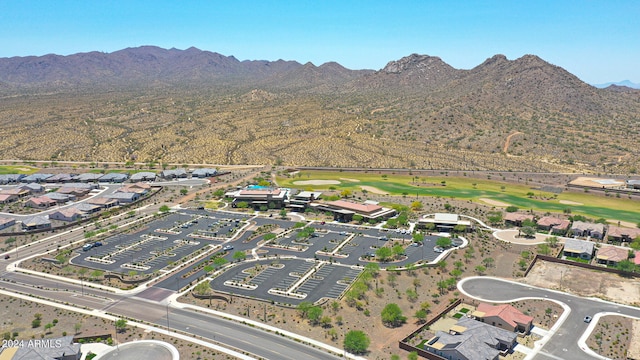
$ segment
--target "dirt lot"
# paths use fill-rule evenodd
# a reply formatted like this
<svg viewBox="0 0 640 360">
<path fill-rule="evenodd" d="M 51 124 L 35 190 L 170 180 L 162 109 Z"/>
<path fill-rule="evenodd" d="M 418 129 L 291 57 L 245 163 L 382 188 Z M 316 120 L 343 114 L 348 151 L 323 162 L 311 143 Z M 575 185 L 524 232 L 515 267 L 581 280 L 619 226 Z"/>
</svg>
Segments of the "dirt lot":
<svg viewBox="0 0 640 360">
<path fill-rule="evenodd" d="M 166 335 L 150 332 L 130 326 L 127 327 L 124 333 L 115 334 L 114 324 L 104 319 L 77 313 L 33 302 L 0 295 L 0 319 L 2 334 L 5 339 L 23 340 L 60 337 L 67 335 L 74 335 L 80 337 L 88 337 L 108 334 L 115 341 L 122 343 L 138 340 L 153 339 L 164 341 L 172 344 L 178 349 L 181 359 L 194 359 L 199 357 L 203 360 L 208 359 L 232 359 L 234 358 L 199 345 L 175 339 Z M 41 317 L 40 324 L 34 328 L 33 320 L 37 314 Z M 104 343 L 108 342 L 105 336 Z M 48 324 L 52 325 L 49 329 Z"/>
<path fill-rule="evenodd" d="M 537 286 L 560 290 L 586 297 L 597 297 L 614 302 L 636 306 L 640 305 L 640 280 L 636 278 L 625 278 L 618 275 L 542 261 L 538 261 L 532 270 L 522 282 Z M 590 348 L 602 355 L 612 359 L 626 359 L 634 353 L 637 359 L 640 354 L 640 320 L 634 320 L 619 316 L 605 316 L 599 321 L 587 342 Z"/>
</svg>

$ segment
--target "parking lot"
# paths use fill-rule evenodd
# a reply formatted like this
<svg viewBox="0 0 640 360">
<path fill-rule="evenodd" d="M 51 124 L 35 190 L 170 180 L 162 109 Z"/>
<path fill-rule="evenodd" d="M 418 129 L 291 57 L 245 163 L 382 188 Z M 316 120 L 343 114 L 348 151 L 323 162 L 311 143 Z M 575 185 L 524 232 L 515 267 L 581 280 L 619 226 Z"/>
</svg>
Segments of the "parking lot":
<svg viewBox="0 0 640 360">
<path fill-rule="evenodd" d="M 327 263 L 296 259 L 283 259 L 275 261 L 261 261 L 256 269 L 256 263 L 246 263 L 235 267 L 210 282 L 212 288 L 220 292 L 256 298 L 283 304 L 296 305 L 303 301 L 315 302 L 325 297 L 335 299 L 339 298 L 349 285 L 360 273 L 361 269 Z"/>
</svg>

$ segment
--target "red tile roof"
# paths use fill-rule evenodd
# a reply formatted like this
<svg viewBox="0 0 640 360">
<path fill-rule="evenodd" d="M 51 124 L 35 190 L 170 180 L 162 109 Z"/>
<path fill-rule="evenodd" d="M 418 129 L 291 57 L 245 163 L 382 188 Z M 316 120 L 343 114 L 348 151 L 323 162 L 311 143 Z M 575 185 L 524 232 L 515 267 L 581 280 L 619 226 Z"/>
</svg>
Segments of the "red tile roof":
<svg viewBox="0 0 640 360">
<path fill-rule="evenodd" d="M 533 317 L 525 315 L 522 312 L 511 305 L 507 304 L 499 305 L 495 306 L 488 304 L 484 303 L 480 303 L 477 310 L 484 313 L 484 317 L 496 316 L 503 320 L 515 328 L 519 324 L 527 324 L 532 323 Z"/>
<path fill-rule="evenodd" d="M 340 208 L 350 210 L 357 212 L 370 213 L 381 210 L 382 208 L 381 206 L 373 204 L 360 204 L 347 201 L 343 200 L 338 200 L 336 201 L 328 202 L 329 205 Z"/>
</svg>

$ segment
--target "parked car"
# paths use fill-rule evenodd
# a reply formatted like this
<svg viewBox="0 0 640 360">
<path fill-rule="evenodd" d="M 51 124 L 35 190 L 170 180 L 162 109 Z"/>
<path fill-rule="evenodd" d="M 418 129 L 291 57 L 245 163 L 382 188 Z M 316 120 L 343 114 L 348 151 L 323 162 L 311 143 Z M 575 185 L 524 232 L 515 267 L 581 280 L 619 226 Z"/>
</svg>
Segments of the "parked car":
<svg viewBox="0 0 640 360">
<path fill-rule="evenodd" d="M 230 245 L 227 245 L 223 247 L 223 250 L 226 251 L 233 250 L 234 248 L 234 247 Z"/>
<path fill-rule="evenodd" d="M 438 246 L 434 247 L 433 251 L 437 253 L 443 253 L 444 251 L 445 250 L 441 247 Z"/>
<path fill-rule="evenodd" d="M 89 251 L 92 247 L 93 249 L 93 244 L 85 244 L 82 248 L 83 251 Z"/>
<path fill-rule="evenodd" d="M 592 317 L 590 316 L 585 316 L 584 318 L 584 322 L 586 323 L 590 323 L 592 319 Z"/>
<path fill-rule="evenodd" d="M 9 256 L 8 254 L 4 256 L 5 261 L 6 259 L 10 259 L 10 254 Z"/>
<path fill-rule="evenodd" d="M 103 245 L 102 242 L 98 241 L 99 242 L 95 242 L 93 245 L 93 247 L 98 247 Z"/>
</svg>

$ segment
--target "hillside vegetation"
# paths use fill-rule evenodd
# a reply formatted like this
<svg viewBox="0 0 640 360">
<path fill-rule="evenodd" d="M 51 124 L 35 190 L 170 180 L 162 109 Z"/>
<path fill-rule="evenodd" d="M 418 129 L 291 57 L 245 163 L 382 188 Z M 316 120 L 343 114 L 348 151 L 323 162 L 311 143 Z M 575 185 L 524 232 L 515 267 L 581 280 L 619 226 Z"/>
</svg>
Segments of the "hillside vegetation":
<svg viewBox="0 0 640 360">
<path fill-rule="evenodd" d="M 413 55 L 390 63 L 379 71 L 352 71 L 332 62 L 319 66 L 289 62 L 241 62 L 233 58 L 193 49 L 183 51 L 146 47 L 109 54 L 94 53 L 65 57 L 19 58 L 1 59 L 0 122 L 4 134 L 0 139 L 0 158 L 25 160 L 154 161 L 171 163 L 270 164 L 309 166 L 485 170 L 636 173 L 639 166 L 640 141 L 640 90 L 620 91 L 590 87 L 571 74 L 532 55 L 511 61 L 497 55 L 472 70 L 456 70 L 433 56 Z"/>
</svg>

